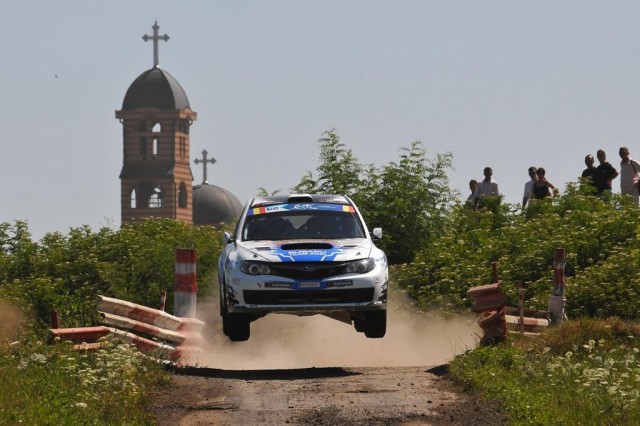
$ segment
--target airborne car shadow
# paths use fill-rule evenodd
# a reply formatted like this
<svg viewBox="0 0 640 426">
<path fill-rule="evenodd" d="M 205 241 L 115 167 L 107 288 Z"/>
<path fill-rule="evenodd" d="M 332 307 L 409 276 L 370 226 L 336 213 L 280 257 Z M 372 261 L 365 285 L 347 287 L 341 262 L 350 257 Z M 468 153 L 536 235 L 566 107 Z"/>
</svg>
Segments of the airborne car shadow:
<svg viewBox="0 0 640 426">
<path fill-rule="evenodd" d="M 302 380 L 320 378 L 343 377 L 357 375 L 361 375 L 362 373 L 350 371 L 340 367 L 307 368 L 293 369 L 250 370 L 227 370 L 203 367 L 171 367 L 171 371 L 176 374 L 201 377 L 248 380 Z"/>
</svg>

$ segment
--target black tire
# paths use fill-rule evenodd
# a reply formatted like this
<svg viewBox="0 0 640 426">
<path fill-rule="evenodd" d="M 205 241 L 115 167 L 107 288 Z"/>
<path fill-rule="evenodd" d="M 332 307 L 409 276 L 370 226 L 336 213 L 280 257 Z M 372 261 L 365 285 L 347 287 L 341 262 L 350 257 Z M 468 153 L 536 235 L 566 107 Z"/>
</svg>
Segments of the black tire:
<svg viewBox="0 0 640 426">
<path fill-rule="evenodd" d="M 354 327 L 357 332 L 364 332 L 365 328 L 365 322 L 364 318 L 357 317 L 353 319 L 353 323 Z"/>
<path fill-rule="evenodd" d="M 386 310 L 382 310 L 376 311 L 365 312 L 364 331 L 365 336 L 369 338 L 381 338 L 385 336 L 386 332 L 387 319 L 387 315 Z"/>
<path fill-rule="evenodd" d="M 228 327 L 228 320 L 227 316 L 228 316 L 225 297 L 225 290 L 221 285 L 219 288 L 219 310 L 221 318 L 222 324 L 222 329 L 225 336 L 229 336 Z"/>
<path fill-rule="evenodd" d="M 221 313 L 221 317 L 223 334 L 226 336 L 229 336 L 228 315 L 227 313 Z"/>
<path fill-rule="evenodd" d="M 245 341 L 249 339 L 250 335 L 250 320 L 248 316 L 243 314 L 236 314 L 228 313 L 225 315 L 223 315 L 223 327 L 224 329 L 225 318 L 226 316 L 226 327 L 227 335 L 231 341 Z"/>
</svg>

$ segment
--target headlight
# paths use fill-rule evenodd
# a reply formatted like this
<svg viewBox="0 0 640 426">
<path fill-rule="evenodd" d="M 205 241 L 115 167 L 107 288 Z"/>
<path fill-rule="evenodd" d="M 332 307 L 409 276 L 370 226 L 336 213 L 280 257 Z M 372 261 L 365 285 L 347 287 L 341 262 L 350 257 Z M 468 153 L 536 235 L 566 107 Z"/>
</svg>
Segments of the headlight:
<svg viewBox="0 0 640 426">
<path fill-rule="evenodd" d="M 375 260 L 371 258 L 360 260 L 357 261 L 349 262 L 346 267 L 346 273 L 356 273 L 363 274 L 369 272 L 374 269 L 375 265 Z"/>
<path fill-rule="evenodd" d="M 251 275 L 267 275 L 271 273 L 270 269 L 267 265 L 253 262 L 245 261 L 240 261 L 240 269 L 243 273 Z"/>
</svg>

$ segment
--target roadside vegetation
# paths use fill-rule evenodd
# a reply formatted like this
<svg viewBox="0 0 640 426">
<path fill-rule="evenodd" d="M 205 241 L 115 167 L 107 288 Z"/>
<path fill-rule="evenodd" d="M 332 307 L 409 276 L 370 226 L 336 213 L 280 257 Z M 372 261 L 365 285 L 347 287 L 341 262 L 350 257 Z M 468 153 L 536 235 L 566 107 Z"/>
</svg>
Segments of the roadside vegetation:
<svg viewBox="0 0 640 426">
<path fill-rule="evenodd" d="M 482 393 L 486 399 L 496 400 L 513 425 L 637 425 L 640 418 L 640 328 L 637 323 L 622 321 L 618 319 L 598 320 L 584 318 L 567 322 L 551 328 L 535 339 L 514 337 L 504 344 L 476 349 L 455 358 L 450 365 L 450 376 L 470 390 Z"/>
<path fill-rule="evenodd" d="M 307 172 L 293 191 L 347 194 L 355 200 L 370 226 L 382 226 L 385 235 L 380 245 L 386 251 L 401 289 L 414 298 L 422 310 L 438 310 L 448 315 L 469 311 L 472 302 L 465 293 L 471 287 L 491 283 L 491 263 L 497 261 L 499 278 L 511 306 L 517 306 L 517 281 L 524 282 L 526 308 L 545 310 L 553 285 L 553 260 L 556 247 L 566 249 L 565 288 L 567 321 L 530 340 L 513 336 L 504 344 L 472 350 L 454 359 L 449 369 L 452 377 L 467 388 L 499 402 L 513 424 L 636 424 L 640 414 L 640 211 L 619 195 L 595 198 L 588 187 L 575 182 L 562 194 L 552 200 L 532 202 L 526 210 L 498 199 L 488 200 L 478 211 L 461 204 L 448 185 L 447 174 L 451 166 L 451 154 L 430 156 L 419 141 L 399 150 L 399 159 L 381 167 L 361 164 L 333 130 L 319 139 L 320 164 L 315 172 Z M 159 363 L 115 342 L 97 352 L 75 352 L 67 344 L 47 344 L 51 311 L 60 313 L 61 327 L 97 325 L 96 296 L 105 295 L 157 307 L 162 291 L 168 291 L 167 311 L 172 312 L 175 247 L 197 248 L 199 295 L 212 292 L 223 230 L 188 225 L 168 220 L 152 219 L 116 230 L 82 227 L 69 230 L 67 234 L 51 233 L 33 242 L 26 222 L 0 223 L 0 424 L 146 424 L 154 422 L 143 409 L 154 388 L 168 378 Z"/>
<path fill-rule="evenodd" d="M 99 424 L 151 424 L 155 421 L 144 408 L 156 387 L 168 380 L 168 374 L 152 354 L 143 356 L 132 347 L 114 340 L 105 342 L 107 346 L 95 351 L 75 351 L 70 344 L 51 342 L 47 333 L 52 311 L 59 312 L 61 327 L 91 326 L 100 324 L 96 309 L 98 295 L 115 297 L 153 307 L 159 306 L 161 291 L 167 291 L 167 311 L 172 312 L 175 266 L 175 248 L 196 248 L 198 253 L 198 281 L 201 296 L 211 292 L 218 253 L 222 245 L 220 232 L 208 227 L 200 228 L 168 220 L 152 219 L 133 225 L 126 225 L 116 231 L 106 228 L 94 232 L 87 227 L 71 229 L 67 235 L 60 233 L 47 234 L 39 241 L 32 241 L 26 222 L 0 223 L 0 424 L 53 424 L 76 425 Z"/>
</svg>

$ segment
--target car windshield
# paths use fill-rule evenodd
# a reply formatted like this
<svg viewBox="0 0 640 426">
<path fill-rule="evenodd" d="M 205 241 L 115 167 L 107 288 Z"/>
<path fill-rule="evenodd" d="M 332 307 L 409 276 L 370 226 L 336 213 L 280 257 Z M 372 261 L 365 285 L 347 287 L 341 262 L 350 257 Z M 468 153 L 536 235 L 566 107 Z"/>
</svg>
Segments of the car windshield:
<svg viewBox="0 0 640 426">
<path fill-rule="evenodd" d="M 317 210 L 310 208 L 295 209 L 275 208 L 275 211 L 268 211 L 271 207 L 259 212 L 259 209 L 252 209 L 246 218 L 242 231 L 242 239 L 246 241 L 259 240 L 319 239 L 364 238 L 364 231 L 358 217 L 351 207 L 345 209 L 350 211 L 341 211 L 344 206 L 334 205 L 341 209 L 323 210 Z"/>
</svg>

